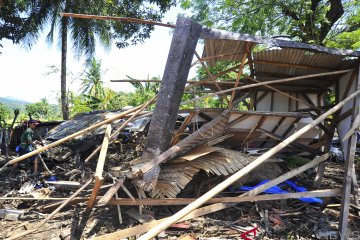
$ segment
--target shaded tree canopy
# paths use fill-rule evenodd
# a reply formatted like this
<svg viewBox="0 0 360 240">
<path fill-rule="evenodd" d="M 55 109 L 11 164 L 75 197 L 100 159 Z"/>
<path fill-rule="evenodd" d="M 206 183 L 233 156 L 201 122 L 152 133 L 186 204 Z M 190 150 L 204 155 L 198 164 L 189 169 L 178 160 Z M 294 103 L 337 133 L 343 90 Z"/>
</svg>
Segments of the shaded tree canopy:
<svg viewBox="0 0 360 240">
<path fill-rule="evenodd" d="M 355 37 L 360 35 L 359 29 L 360 25 L 359 17 L 360 13 L 360 1 L 356 0 L 259 0 L 181 0 L 181 6 L 186 9 L 192 9 L 195 19 L 210 27 L 225 29 L 230 31 L 247 33 L 265 36 L 285 36 L 303 42 L 321 45 L 331 44 L 332 47 L 359 48 L 359 38 Z"/>
</svg>

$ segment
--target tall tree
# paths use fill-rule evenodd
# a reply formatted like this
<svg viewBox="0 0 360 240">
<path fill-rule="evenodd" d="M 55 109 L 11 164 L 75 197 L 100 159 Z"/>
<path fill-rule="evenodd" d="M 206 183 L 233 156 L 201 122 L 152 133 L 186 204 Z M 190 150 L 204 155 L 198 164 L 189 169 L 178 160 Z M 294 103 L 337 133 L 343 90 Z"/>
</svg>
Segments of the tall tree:
<svg viewBox="0 0 360 240">
<path fill-rule="evenodd" d="M 236 0 L 181 0 L 181 6 L 186 9 L 192 9 L 196 19 L 209 27 L 221 28 L 232 31 L 266 36 L 277 35 L 286 36 L 302 42 L 324 45 L 329 41 L 334 40 L 336 36 L 346 32 L 350 33 L 359 29 L 360 24 L 358 20 L 360 12 L 360 0 L 351 1 L 343 0 Z M 352 47 L 355 41 L 359 41 L 359 38 L 352 38 L 350 42 L 344 43 L 339 47 Z"/>
<path fill-rule="evenodd" d="M 130 44 L 135 44 L 142 41 L 150 36 L 150 32 L 154 29 L 153 26 L 130 23 L 125 23 L 95 20 L 90 20 L 62 17 L 60 13 L 67 12 L 100 15 L 110 15 L 126 17 L 132 17 L 158 21 L 162 18 L 163 14 L 177 1 L 173 0 L 142 0 L 138 1 L 124 0 L 117 0 L 103 1 L 91 0 L 87 1 L 61 0 L 46 1 L 36 0 L 29 1 L 13 0 L 4 0 L 3 6 L 11 3 L 11 13 L 15 12 L 14 16 L 20 18 L 15 20 L 22 20 L 15 26 L 21 26 L 20 32 L 24 32 L 24 34 L 15 39 L 18 41 L 22 40 L 24 44 L 31 47 L 45 28 L 50 24 L 50 29 L 48 33 L 47 38 L 51 43 L 54 39 L 55 31 L 59 30 L 59 36 L 61 44 L 61 99 L 63 119 L 69 119 L 69 111 L 66 90 L 66 68 L 68 44 L 68 36 L 72 43 L 77 57 L 84 55 L 89 59 L 93 56 L 97 39 L 104 47 L 109 47 L 112 39 L 116 39 L 116 47 L 125 47 Z M 8 21 L 4 19 L 5 23 Z"/>
<path fill-rule="evenodd" d="M 104 83 L 101 78 L 101 61 L 97 61 L 94 57 L 89 62 L 88 67 L 89 65 L 88 69 L 85 72 L 85 78 L 82 79 L 82 84 L 81 82 L 82 89 L 82 93 L 100 99 L 104 98 L 106 93 L 106 90 L 104 86 Z"/>
</svg>

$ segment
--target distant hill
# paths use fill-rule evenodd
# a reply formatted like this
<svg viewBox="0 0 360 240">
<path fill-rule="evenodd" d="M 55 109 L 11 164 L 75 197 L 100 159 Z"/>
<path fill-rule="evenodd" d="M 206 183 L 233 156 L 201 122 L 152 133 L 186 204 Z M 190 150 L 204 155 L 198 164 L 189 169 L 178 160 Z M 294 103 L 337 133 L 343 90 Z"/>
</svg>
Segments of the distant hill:
<svg viewBox="0 0 360 240">
<path fill-rule="evenodd" d="M 0 97 L 0 102 L 8 107 L 13 110 L 18 109 L 21 111 L 25 111 L 25 106 L 30 103 L 29 102 L 22 100 L 17 99 L 10 97 L 5 97 L 7 98 Z"/>
</svg>

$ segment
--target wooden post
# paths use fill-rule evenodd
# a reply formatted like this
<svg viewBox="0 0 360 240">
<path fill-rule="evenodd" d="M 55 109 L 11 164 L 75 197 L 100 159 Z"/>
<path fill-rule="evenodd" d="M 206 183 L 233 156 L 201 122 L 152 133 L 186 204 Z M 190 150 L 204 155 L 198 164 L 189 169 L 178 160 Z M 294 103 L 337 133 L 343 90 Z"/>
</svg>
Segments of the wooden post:
<svg viewBox="0 0 360 240">
<path fill-rule="evenodd" d="M 95 174 L 95 184 L 91 195 L 87 206 L 86 211 L 87 212 L 89 213 L 93 207 L 97 196 L 103 181 L 102 173 L 105 162 L 106 156 L 107 151 L 111 135 L 111 125 L 109 124 L 106 129 L 104 137 L 103 142 L 98 161 Z"/>
<path fill-rule="evenodd" d="M 258 166 L 269 158 L 283 149 L 295 140 L 315 126 L 321 122 L 327 117 L 340 109 L 348 102 L 360 94 L 360 89 L 354 93 L 325 113 L 320 116 L 315 120 L 302 128 L 286 139 L 285 140 L 256 159 L 248 165 L 231 176 L 213 188 L 208 192 L 175 214 L 165 221 L 161 223 L 155 227 L 139 238 L 139 240 L 147 240 L 157 236 L 160 232 L 164 230 L 172 224 L 199 207 L 205 202 L 216 195 L 227 187 L 232 184 L 239 179 L 247 174 L 252 170 Z"/>
<path fill-rule="evenodd" d="M 189 19 L 182 18 L 178 18 L 175 29 L 167 61 L 164 72 L 163 79 L 158 96 L 158 98 L 149 129 L 148 134 L 144 157 L 146 157 L 147 153 L 158 155 L 169 148 L 171 141 L 171 133 L 173 130 L 176 122 L 177 114 L 181 99 L 185 86 L 196 45 L 202 29 L 201 25 L 196 23 Z"/>
</svg>

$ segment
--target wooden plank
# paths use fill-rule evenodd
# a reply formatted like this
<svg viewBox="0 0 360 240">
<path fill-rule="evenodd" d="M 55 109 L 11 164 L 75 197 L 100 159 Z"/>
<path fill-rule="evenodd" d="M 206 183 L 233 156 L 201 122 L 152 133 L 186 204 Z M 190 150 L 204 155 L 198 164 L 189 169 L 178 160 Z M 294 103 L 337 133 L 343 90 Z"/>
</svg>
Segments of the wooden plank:
<svg viewBox="0 0 360 240">
<path fill-rule="evenodd" d="M 328 159 L 331 155 L 330 153 L 326 153 L 326 154 L 314 159 L 310 162 L 305 164 L 302 166 L 292 170 L 268 182 L 249 191 L 241 195 L 242 196 L 254 196 L 270 188 L 296 176 L 301 173 L 311 168 L 312 168 Z"/>
<path fill-rule="evenodd" d="M 94 240 L 112 240 L 126 238 L 145 233 L 162 222 L 170 218 L 162 218 L 164 219 L 157 220 L 140 225 L 104 235 L 95 237 Z M 187 220 L 198 217 L 224 209 L 229 206 L 232 206 L 232 204 L 218 203 L 195 210 L 183 218 L 179 220 L 179 222 Z M 311 197 L 333 197 L 338 196 L 341 194 L 339 189 L 329 189 L 323 190 L 311 191 Z M 292 195 L 284 194 L 277 194 L 280 199 L 284 199 L 283 197 L 287 198 L 289 197 L 293 198 L 298 198 L 298 193 L 289 193 Z M 248 198 L 254 201 L 258 201 L 259 197 L 261 197 L 262 201 L 266 201 L 265 198 L 272 195 L 263 195 L 261 196 L 257 196 L 253 198 Z M 154 198 L 149 200 L 155 200 Z M 279 200 L 277 199 L 271 199 L 274 200 Z"/>
<path fill-rule="evenodd" d="M 95 173 L 95 185 L 87 205 L 86 212 L 90 212 L 94 205 L 99 191 L 103 181 L 103 177 L 102 175 L 107 153 L 109 143 L 111 136 L 111 126 L 109 123 L 106 128 L 102 145 L 97 165 Z"/>
<path fill-rule="evenodd" d="M 206 96 L 199 97 L 180 103 L 183 104 L 188 104 L 199 100 L 217 95 L 219 95 L 236 90 L 240 90 L 252 88 L 260 86 L 278 83 L 288 82 L 295 81 L 303 79 L 312 78 L 322 76 L 334 75 L 347 73 L 352 71 L 355 69 L 346 69 L 348 70 L 343 70 L 330 72 L 314 74 L 300 76 L 281 79 L 276 80 L 266 81 L 259 83 L 250 84 L 243 86 L 237 87 L 224 90 L 214 93 L 207 94 Z"/>
<path fill-rule="evenodd" d="M 103 195 L 97 203 L 97 205 L 102 206 L 102 205 L 106 205 L 124 183 L 125 179 L 126 178 L 119 178 L 121 179 L 117 179 L 116 183 Z"/>
<path fill-rule="evenodd" d="M 352 177 L 352 170 L 354 163 L 356 144 L 357 140 L 357 136 L 356 135 L 352 135 L 352 136 L 349 140 L 349 142 L 347 152 L 348 159 L 344 159 L 346 160 L 344 176 L 343 188 L 342 189 L 342 194 L 340 214 L 339 224 L 340 236 L 340 240 L 344 240 L 348 239 L 347 232 L 347 228 L 349 212 L 350 200 L 351 191 Z"/>
<path fill-rule="evenodd" d="M 331 115 L 339 110 L 348 102 L 360 95 L 360 90 L 358 90 L 332 108 L 317 118 L 317 119 L 303 127 L 283 141 L 257 158 L 248 165 L 232 175 L 225 180 L 214 187 L 209 191 L 200 197 L 195 201 L 191 203 L 181 210 L 170 217 L 165 221 L 159 224 L 155 227 L 139 238 L 139 240 L 151 239 L 151 238 L 156 236 L 162 231 L 169 227 L 172 223 L 176 222 L 188 214 L 195 209 L 201 206 L 205 202 L 209 199 L 212 198 L 222 191 L 230 185 L 237 181 L 269 158 L 283 149 L 302 135 L 314 127 L 319 123 L 323 121 L 327 117 Z"/>
<path fill-rule="evenodd" d="M 234 88 L 238 87 L 239 82 L 242 74 L 246 59 L 247 59 L 248 52 L 250 51 L 251 45 L 250 43 L 247 43 L 246 50 L 247 51 L 243 54 L 241 62 L 237 76 L 236 80 L 235 81 Z M 234 99 L 236 91 L 235 90 L 231 92 L 231 96 L 230 101 L 231 103 Z"/>
<path fill-rule="evenodd" d="M 306 151 L 312 154 L 319 154 L 322 152 L 317 150 L 316 150 L 308 146 L 294 141 L 290 145 L 297 149 L 302 149 L 300 150 Z M 283 141 L 284 139 L 284 138 L 280 136 L 270 132 L 263 129 L 258 130 L 263 133 L 267 136 L 275 140 L 279 141 Z"/>
<path fill-rule="evenodd" d="M 296 123 L 297 123 L 302 119 L 298 118 L 296 119 L 292 122 L 292 123 L 285 131 L 282 135 L 283 138 L 285 138 L 290 131 L 294 128 Z"/>
<path fill-rule="evenodd" d="M 206 204 L 223 203 L 236 203 L 247 202 L 268 201 L 284 199 L 296 198 L 313 197 L 326 197 L 341 196 L 341 189 L 329 189 L 325 190 L 319 190 L 303 192 L 283 194 L 268 194 L 256 196 L 255 195 L 232 197 L 226 197 L 212 198 L 207 201 Z M 151 198 L 141 199 L 135 199 L 135 201 L 130 198 L 121 198 L 117 199 L 112 199 L 109 203 L 109 205 L 138 206 L 136 205 L 153 206 L 167 206 L 186 205 L 196 200 L 198 198 L 161 198 L 155 199 Z"/>
<path fill-rule="evenodd" d="M 188 116 L 187 115 L 184 121 L 180 127 L 174 134 L 174 138 L 172 140 L 171 146 L 172 144 L 172 146 L 178 143 L 179 142 L 179 138 L 182 133 L 183 133 L 187 126 L 191 121 L 193 117 L 195 114 L 195 112 L 191 112 Z"/>
<path fill-rule="evenodd" d="M 87 19 L 106 20 L 119 21 L 123 22 L 134 23 L 145 24 L 152 25 L 163 26 L 164 27 L 175 28 L 175 26 L 170 24 L 167 24 L 150 20 L 146 20 L 142 19 L 125 17 L 103 16 L 95 15 L 82 14 L 68 13 L 61 13 L 62 16 L 67 17 L 78 18 L 83 19 Z"/>
<path fill-rule="evenodd" d="M 271 131 L 271 133 L 274 133 L 275 134 L 277 130 L 285 120 L 287 118 L 285 117 L 281 117 L 277 124 L 276 125 Z M 265 141 L 260 145 L 260 148 L 263 148 L 264 147 L 266 143 L 269 138 L 268 136 Z"/>
<path fill-rule="evenodd" d="M 253 132 L 259 128 L 261 128 L 261 127 L 264 122 L 266 118 L 266 116 L 262 116 L 259 120 L 252 128 L 248 134 L 243 141 L 242 145 L 244 145 L 248 139 L 253 133 Z"/>
</svg>

